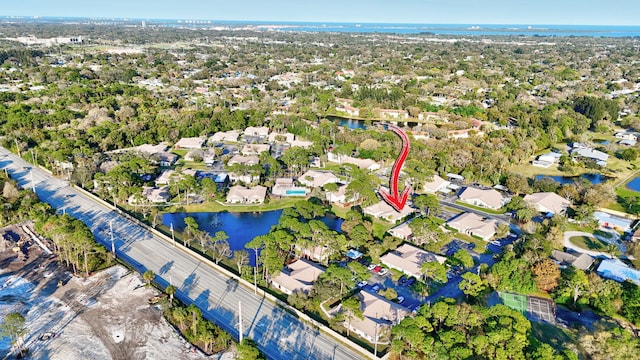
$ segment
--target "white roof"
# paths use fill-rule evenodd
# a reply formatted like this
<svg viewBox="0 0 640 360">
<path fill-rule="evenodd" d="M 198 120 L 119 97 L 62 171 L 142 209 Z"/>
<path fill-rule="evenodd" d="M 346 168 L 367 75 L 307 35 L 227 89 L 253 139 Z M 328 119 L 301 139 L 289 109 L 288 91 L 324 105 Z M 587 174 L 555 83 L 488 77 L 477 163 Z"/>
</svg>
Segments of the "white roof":
<svg viewBox="0 0 640 360">
<path fill-rule="evenodd" d="M 570 201 L 552 192 L 540 192 L 524 196 L 524 201 L 528 202 L 535 206 L 539 212 L 550 212 L 554 214 L 561 214 L 571 205 Z"/>
<path fill-rule="evenodd" d="M 390 222 L 394 222 L 407 216 L 416 210 L 407 204 L 404 207 L 401 212 L 396 211 L 393 207 L 384 201 L 381 201 L 373 205 L 367 207 L 363 209 L 363 213 L 386 220 Z"/>
<path fill-rule="evenodd" d="M 406 239 L 410 238 L 413 234 L 408 222 L 405 222 L 387 231 L 392 235 L 402 239 Z"/>
<path fill-rule="evenodd" d="M 161 143 L 157 145 L 145 144 L 135 147 L 136 151 L 142 152 L 151 155 L 162 152 L 166 151 L 168 147 L 165 143 Z"/>
<path fill-rule="evenodd" d="M 478 236 L 486 240 L 492 237 L 495 233 L 497 226 L 497 220 L 487 220 L 474 213 L 467 212 L 456 217 L 448 221 L 447 225 L 461 232 Z"/>
<path fill-rule="evenodd" d="M 368 339 L 375 339 L 376 333 L 376 327 L 378 327 L 378 336 L 380 336 L 383 327 L 388 327 L 392 324 L 395 325 L 405 318 L 409 313 L 406 308 L 379 295 L 363 290 L 356 296 L 360 297 L 363 316 L 363 320 L 356 318 L 351 320 L 349 324 L 352 329 L 355 329 L 365 334 Z"/>
<path fill-rule="evenodd" d="M 227 202 L 241 202 L 245 203 L 250 202 L 263 202 L 266 196 L 267 188 L 262 186 L 256 186 L 252 188 L 246 188 L 242 186 L 237 185 L 230 188 L 227 197 Z"/>
<path fill-rule="evenodd" d="M 432 181 L 425 182 L 424 189 L 429 192 L 436 192 L 441 190 L 451 184 L 450 181 L 445 180 L 441 177 L 439 175 L 435 174 Z"/>
<path fill-rule="evenodd" d="M 266 144 L 247 144 L 246 146 L 245 144 L 241 150 L 242 155 L 254 155 L 259 154 L 263 152 L 268 152 L 270 149 L 270 145 Z"/>
<path fill-rule="evenodd" d="M 504 197 L 497 190 L 493 189 L 482 189 L 471 187 L 466 187 L 458 198 L 465 201 L 478 200 L 487 205 L 488 207 L 498 209 L 504 205 Z"/>
<path fill-rule="evenodd" d="M 635 284 L 640 286 L 640 271 L 639 271 L 628 266 L 624 263 L 618 259 L 607 259 L 603 260 L 597 270 L 597 272 L 600 276 L 617 281 L 622 282 L 629 280 Z"/>
<path fill-rule="evenodd" d="M 297 290 L 306 291 L 310 289 L 312 285 L 325 270 L 323 267 L 308 260 L 304 259 L 299 259 L 290 264 L 274 278 L 273 277 L 272 282 L 287 290 L 291 293 Z"/>
<path fill-rule="evenodd" d="M 247 127 L 244 131 L 244 135 L 255 136 L 267 136 L 269 133 L 269 128 L 267 127 L 255 127 L 249 126 L 251 127 Z"/>
<path fill-rule="evenodd" d="M 298 178 L 298 181 L 308 186 L 315 187 L 321 187 L 329 183 L 335 183 L 339 182 L 339 178 L 329 171 L 308 170 L 308 171 Z"/>
<path fill-rule="evenodd" d="M 193 137 L 189 138 L 181 138 L 174 146 L 174 147 L 179 148 L 190 149 L 201 148 L 206 140 L 206 138 L 204 137 Z"/>
<path fill-rule="evenodd" d="M 235 142 L 237 141 L 240 134 L 237 130 L 229 130 L 231 131 L 223 132 L 217 132 L 209 138 L 209 142 Z"/>
<path fill-rule="evenodd" d="M 249 156 L 235 155 L 228 161 L 227 165 L 231 166 L 232 165 L 237 164 L 254 165 L 259 164 L 259 158 L 256 156 Z"/>
<path fill-rule="evenodd" d="M 424 262 L 431 262 L 436 261 L 442 264 L 446 261 L 446 258 L 408 244 L 404 244 L 395 250 L 388 253 L 381 257 L 380 261 L 389 267 L 397 269 L 409 275 L 420 277 L 422 273 L 421 266 Z"/>
</svg>

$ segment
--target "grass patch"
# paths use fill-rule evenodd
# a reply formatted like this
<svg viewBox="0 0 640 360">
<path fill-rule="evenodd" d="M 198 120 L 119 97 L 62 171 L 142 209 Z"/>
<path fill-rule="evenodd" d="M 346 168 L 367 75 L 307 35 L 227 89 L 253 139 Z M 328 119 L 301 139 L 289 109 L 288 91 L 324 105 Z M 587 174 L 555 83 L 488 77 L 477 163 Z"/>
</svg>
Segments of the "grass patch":
<svg viewBox="0 0 640 360">
<path fill-rule="evenodd" d="M 469 204 L 461 201 L 455 201 L 455 203 L 461 206 L 470 208 L 479 211 L 491 214 L 498 215 L 502 215 L 505 211 L 501 209 L 497 210 L 490 209 L 472 205 Z"/>
<path fill-rule="evenodd" d="M 594 237 L 586 236 L 573 236 L 575 237 L 570 237 L 569 241 L 573 244 L 581 248 L 590 250 L 599 251 L 604 251 L 606 248 L 606 244 Z"/>
<path fill-rule="evenodd" d="M 463 241 L 475 244 L 474 251 L 480 254 L 482 254 L 486 252 L 487 242 L 483 240 L 477 239 L 473 237 L 463 233 L 455 233 L 453 237 Z"/>
<path fill-rule="evenodd" d="M 379 221 L 376 219 L 374 219 L 372 228 L 373 236 L 379 239 L 383 238 L 385 233 L 390 229 L 395 226 L 395 224 Z"/>
<path fill-rule="evenodd" d="M 558 351 L 566 350 L 566 344 L 577 343 L 578 338 L 578 334 L 576 330 L 561 328 L 547 323 L 535 322 L 531 322 L 531 335 L 540 341 L 548 344 Z"/>
</svg>

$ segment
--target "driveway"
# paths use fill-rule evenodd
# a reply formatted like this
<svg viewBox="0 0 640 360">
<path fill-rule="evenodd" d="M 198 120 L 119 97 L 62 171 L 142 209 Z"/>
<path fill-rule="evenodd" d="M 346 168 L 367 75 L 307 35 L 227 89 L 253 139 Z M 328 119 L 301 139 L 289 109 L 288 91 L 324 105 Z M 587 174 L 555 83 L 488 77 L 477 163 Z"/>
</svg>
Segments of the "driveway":
<svg viewBox="0 0 640 360">
<path fill-rule="evenodd" d="M 593 257 L 603 257 L 608 258 L 611 256 L 608 254 L 603 252 L 595 251 L 584 249 L 571 243 L 569 239 L 572 237 L 581 236 L 589 237 L 598 240 L 592 233 L 579 231 L 568 231 L 564 233 L 564 245 L 567 249 L 571 249 L 577 252 L 587 254 Z"/>
</svg>

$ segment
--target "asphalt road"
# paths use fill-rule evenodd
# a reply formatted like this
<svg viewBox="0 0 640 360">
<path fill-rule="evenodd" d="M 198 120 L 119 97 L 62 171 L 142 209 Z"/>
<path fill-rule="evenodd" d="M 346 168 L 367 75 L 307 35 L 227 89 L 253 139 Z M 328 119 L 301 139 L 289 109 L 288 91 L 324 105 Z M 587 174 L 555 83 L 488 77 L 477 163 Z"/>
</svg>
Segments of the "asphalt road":
<svg viewBox="0 0 640 360">
<path fill-rule="evenodd" d="M 262 351 L 271 359 L 358 359 L 363 357 L 328 335 L 308 325 L 268 300 L 261 297 L 194 257 L 176 248 L 171 244 L 117 213 L 113 209 L 86 196 L 63 181 L 28 163 L 0 146 L 0 167 L 8 172 L 24 188 L 32 188 L 32 179 L 39 197 L 56 209 L 63 209 L 68 214 L 84 222 L 107 248 L 111 250 L 110 220 L 112 223 L 116 254 L 141 272 L 150 269 L 156 273 L 156 281 L 164 287 L 170 283 L 179 288 L 176 297 L 186 303 L 194 302 L 202 310 L 205 317 L 212 320 L 238 339 L 238 303 L 242 301 L 242 309 L 244 334 L 254 339 Z"/>
</svg>

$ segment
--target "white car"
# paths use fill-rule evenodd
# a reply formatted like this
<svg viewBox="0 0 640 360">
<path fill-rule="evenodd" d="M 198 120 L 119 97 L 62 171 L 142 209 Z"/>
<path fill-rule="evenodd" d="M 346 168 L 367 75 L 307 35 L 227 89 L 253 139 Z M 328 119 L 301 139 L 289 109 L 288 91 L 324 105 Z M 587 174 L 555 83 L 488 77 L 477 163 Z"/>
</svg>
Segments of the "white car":
<svg viewBox="0 0 640 360">
<path fill-rule="evenodd" d="M 366 268 L 370 271 L 371 271 L 378 265 L 374 264 L 371 264 Z"/>
<path fill-rule="evenodd" d="M 403 296 L 399 296 L 397 299 L 398 301 L 398 303 L 402 303 L 404 301 L 404 297 Z"/>
<path fill-rule="evenodd" d="M 376 292 L 380 290 L 380 286 L 379 284 L 375 284 L 372 288 L 373 291 Z"/>
<path fill-rule="evenodd" d="M 387 274 L 389 270 L 385 268 L 383 268 L 383 270 L 382 268 L 378 274 L 382 276 L 386 275 Z"/>
<path fill-rule="evenodd" d="M 357 283 L 357 287 L 360 288 L 362 288 L 368 284 L 368 282 L 366 281 L 361 281 Z"/>
</svg>

